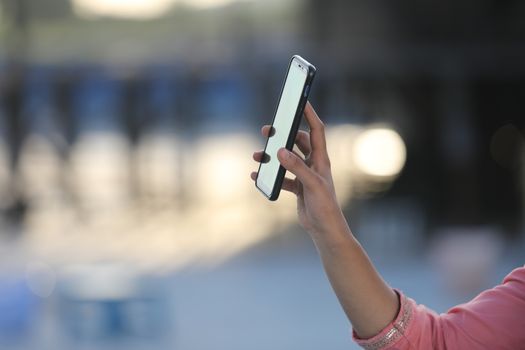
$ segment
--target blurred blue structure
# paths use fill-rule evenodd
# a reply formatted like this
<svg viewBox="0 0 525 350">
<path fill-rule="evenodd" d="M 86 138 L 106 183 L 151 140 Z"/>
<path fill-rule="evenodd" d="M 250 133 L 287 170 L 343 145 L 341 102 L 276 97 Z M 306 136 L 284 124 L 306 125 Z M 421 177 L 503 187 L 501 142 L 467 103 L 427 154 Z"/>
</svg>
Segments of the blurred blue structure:
<svg viewBox="0 0 525 350">
<path fill-rule="evenodd" d="M 161 341 L 172 326 L 172 313 L 165 288 L 165 282 L 160 279 L 146 276 L 142 277 L 131 276 L 127 273 L 123 274 L 117 269 L 101 266 L 88 267 L 85 271 L 66 278 L 61 282 L 58 295 L 60 306 L 60 321 L 63 329 L 67 330 L 68 335 L 77 341 L 88 344 L 94 344 L 110 341 L 114 339 L 138 339 L 145 338 L 155 342 Z"/>
<path fill-rule="evenodd" d="M 224 69 L 216 68 L 213 72 L 208 72 L 208 75 L 199 80 L 200 84 L 195 98 L 197 114 L 202 121 L 200 126 L 202 131 L 211 131 L 230 132 L 244 130 L 251 124 L 250 116 L 252 113 L 251 108 L 255 101 L 255 93 L 252 84 L 244 74 L 233 68 Z"/>
<path fill-rule="evenodd" d="M 29 289 L 24 280 L 18 276 L 1 274 L 0 277 L 0 349 L 5 344 L 16 343 L 22 339 L 30 335 L 34 328 L 40 309 L 40 301 Z"/>
<path fill-rule="evenodd" d="M 57 133 L 56 116 L 57 112 L 56 107 L 54 84 L 53 80 L 56 73 L 51 67 L 35 67 L 30 70 L 27 73 L 24 85 L 25 86 L 23 100 L 22 115 L 27 124 L 27 128 L 30 133 L 38 133 L 50 139 Z"/>
<path fill-rule="evenodd" d="M 75 89 L 73 96 L 73 118 L 77 119 L 78 130 L 81 132 L 111 132 L 123 133 L 122 126 L 119 120 L 124 102 L 122 98 L 123 96 L 123 88 L 121 82 L 115 79 L 105 70 L 98 68 L 91 68 L 84 71 L 81 79 Z"/>
<path fill-rule="evenodd" d="M 152 69 L 147 70 L 146 82 L 143 99 L 145 100 L 147 108 L 145 117 L 147 119 L 143 127 L 143 131 L 151 130 L 155 132 L 168 133 L 176 131 L 175 127 L 184 125 L 185 117 L 181 112 L 181 105 L 185 95 L 181 73 L 170 67 L 159 66 Z"/>
</svg>

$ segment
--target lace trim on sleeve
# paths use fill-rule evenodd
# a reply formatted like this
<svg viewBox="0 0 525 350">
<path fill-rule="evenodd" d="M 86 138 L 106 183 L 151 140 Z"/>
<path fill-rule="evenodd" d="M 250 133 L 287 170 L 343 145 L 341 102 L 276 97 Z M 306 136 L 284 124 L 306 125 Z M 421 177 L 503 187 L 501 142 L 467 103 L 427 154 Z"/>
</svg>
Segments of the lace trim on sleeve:
<svg viewBox="0 0 525 350">
<path fill-rule="evenodd" d="M 369 339 L 359 339 L 354 331 L 354 338 L 359 345 L 366 350 L 376 350 L 383 349 L 394 344 L 396 342 L 402 337 L 409 324 L 412 317 L 412 305 L 403 294 L 396 290 L 396 292 L 399 296 L 400 300 L 400 309 L 398 315 L 395 320 L 384 329 L 377 335 Z"/>
</svg>

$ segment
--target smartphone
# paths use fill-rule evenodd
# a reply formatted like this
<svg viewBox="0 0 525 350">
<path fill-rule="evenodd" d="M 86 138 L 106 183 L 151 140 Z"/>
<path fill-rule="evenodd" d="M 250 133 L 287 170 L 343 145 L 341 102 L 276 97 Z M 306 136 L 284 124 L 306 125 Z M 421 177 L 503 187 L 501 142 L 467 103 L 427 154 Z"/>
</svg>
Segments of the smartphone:
<svg viewBox="0 0 525 350">
<path fill-rule="evenodd" d="M 277 158 L 277 153 L 279 149 L 284 147 L 289 150 L 292 150 L 310 90 L 316 71 L 314 66 L 298 55 L 294 55 L 290 61 L 287 73 L 282 88 L 279 100 L 272 124 L 272 130 L 264 148 L 264 160 L 260 164 L 255 183 L 256 186 L 269 200 L 274 201 L 278 198 L 285 175 L 286 169 L 281 166 Z"/>
</svg>

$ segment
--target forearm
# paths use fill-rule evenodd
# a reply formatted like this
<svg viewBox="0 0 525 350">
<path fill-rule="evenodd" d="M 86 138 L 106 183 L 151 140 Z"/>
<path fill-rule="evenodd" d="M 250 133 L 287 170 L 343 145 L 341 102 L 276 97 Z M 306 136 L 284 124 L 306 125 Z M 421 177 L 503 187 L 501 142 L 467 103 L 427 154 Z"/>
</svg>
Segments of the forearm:
<svg viewBox="0 0 525 350">
<path fill-rule="evenodd" d="M 305 156 L 304 158 L 283 148 L 277 153 L 278 160 L 285 169 L 296 176 L 296 179 L 285 178 L 281 188 L 297 195 L 298 214 L 301 224 L 311 235 L 317 247 L 330 282 L 342 306 L 358 335 L 363 338 L 373 336 L 394 320 L 399 308 L 399 302 L 396 293 L 382 280 L 364 251 L 351 232 L 337 202 L 330 167 L 323 124 L 309 103 L 305 107 L 304 116 L 310 128 L 309 132 L 299 132 L 295 142 L 299 149 Z M 262 130 L 263 135 L 270 137 L 271 126 L 265 126 Z M 258 152 L 253 156 L 256 161 L 263 162 L 263 152 Z M 253 172 L 252 179 L 257 180 L 257 174 Z"/>
<path fill-rule="evenodd" d="M 398 296 L 384 281 L 374 267 L 366 253 L 353 235 L 341 213 L 341 220 L 334 224 L 330 231 L 319 234 L 311 234 L 319 253 L 327 275 L 334 290 L 345 312 L 357 334 L 363 338 L 371 337 L 377 334 L 395 318 L 399 309 L 399 303 Z"/>
</svg>

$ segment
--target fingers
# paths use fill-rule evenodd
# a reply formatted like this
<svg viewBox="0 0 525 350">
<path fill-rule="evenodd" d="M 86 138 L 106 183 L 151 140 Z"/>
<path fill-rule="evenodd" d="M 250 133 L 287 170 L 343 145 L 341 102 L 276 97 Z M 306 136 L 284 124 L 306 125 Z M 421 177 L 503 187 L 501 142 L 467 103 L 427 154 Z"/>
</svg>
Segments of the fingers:
<svg viewBox="0 0 525 350">
<path fill-rule="evenodd" d="M 297 194 L 297 183 L 296 181 L 289 178 L 284 178 L 282 185 L 282 190 L 283 190 Z"/>
<path fill-rule="evenodd" d="M 310 140 L 310 136 L 308 132 L 300 130 L 296 137 L 295 143 L 303 154 L 308 157 L 311 151 Z M 257 151 L 253 153 L 253 159 L 257 162 L 262 163 L 266 163 L 270 161 L 270 156 L 262 151 Z M 263 135 L 267 134 L 270 129 L 270 126 L 264 125 L 261 131 Z"/>
<path fill-rule="evenodd" d="M 297 183 L 294 179 L 286 178 L 283 181 L 282 186 L 282 190 L 283 190 L 297 194 Z M 257 178 L 257 172 L 251 172 L 250 176 L 253 181 L 255 181 Z"/>
<path fill-rule="evenodd" d="M 311 152 L 310 140 L 310 136 L 308 132 L 300 130 L 297 134 L 295 142 L 301 151 L 307 157 Z M 275 129 L 270 125 L 264 125 L 261 129 L 261 134 L 265 137 L 272 137 L 275 133 Z M 255 160 L 260 162 L 260 160 L 254 158 Z"/>
<path fill-rule="evenodd" d="M 270 125 L 265 125 L 261 128 L 261 132 L 263 136 L 267 138 L 273 136 L 275 133 L 275 129 Z"/>
<path fill-rule="evenodd" d="M 262 151 L 258 151 L 254 152 L 252 156 L 253 160 L 255 160 L 257 162 L 261 162 L 263 155 L 264 152 Z"/>
<path fill-rule="evenodd" d="M 303 154 L 307 157 L 311 152 L 310 137 L 309 133 L 305 131 L 299 130 L 296 137 L 295 143 Z"/>
<path fill-rule="evenodd" d="M 304 114 L 306 120 L 310 128 L 310 140 L 312 152 L 318 152 L 323 154 L 323 155 L 327 154 L 326 149 L 326 141 L 323 122 L 320 119 L 310 103 L 308 101 L 305 107 Z"/>
<path fill-rule="evenodd" d="M 260 163 L 268 163 L 270 160 L 270 156 L 262 151 L 255 151 L 252 156 L 254 160 Z"/>
<path fill-rule="evenodd" d="M 282 147 L 278 152 L 278 158 L 282 166 L 287 170 L 294 174 L 304 187 L 311 189 L 315 189 L 317 186 L 317 176 L 305 163 L 300 157 Z"/>
</svg>

